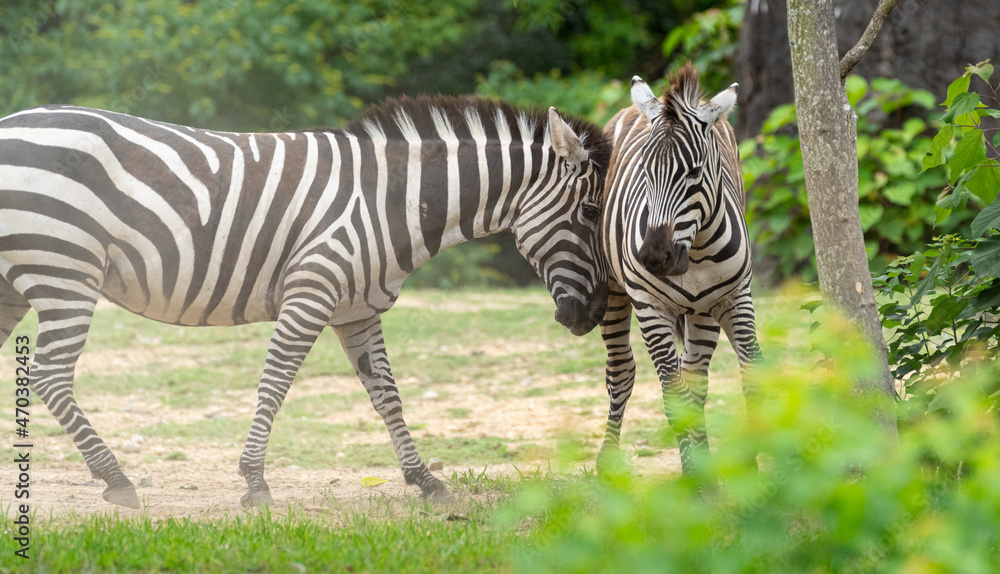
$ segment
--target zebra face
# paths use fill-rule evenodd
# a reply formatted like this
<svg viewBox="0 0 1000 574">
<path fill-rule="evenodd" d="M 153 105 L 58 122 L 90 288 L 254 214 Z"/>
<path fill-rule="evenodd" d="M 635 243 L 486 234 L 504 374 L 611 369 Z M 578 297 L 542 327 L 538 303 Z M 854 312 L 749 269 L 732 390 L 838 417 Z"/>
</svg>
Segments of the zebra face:
<svg viewBox="0 0 1000 574">
<path fill-rule="evenodd" d="M 632 79 L 632 99 L 650 122 L 649 136 L 641 151 L 642 165 L 648 210 L 646 227 L 638 257 L 640 263 L 654 275 L 674 276 L 686 273 L 690 262 L 688 252 L 703 224 L 714 212 L 721 201 L 720 157 L 713 133 L 714 122 L 728 114 L 735 102 L 738 87 L 735 83 L 704 105 L 699 103 L 697 73 L 681 74 L 681 81 L 667 92 L 662 101 L 656 98 L 643 80 L 637 76 Z"/>
<path fill-rule="evenodd" d="M 607 303 L 608 287 L 607 265 L 599 245 L 598 227 L 603 211 L 603 170 L 599 167 L 607 161 L 601 158 L 603 142 L 590 142 L 590 138 L 603 138 L 599 130 L 588 135 L 586 148 L 573 129 L 551 108 L 548 125 L 553 126 L 552 147 L 556 154 L 554 176 L 546 178 L 546 184 L 537 189 L 521 203 L 512 229 L 519 251 L 533 266 L 546 285 L 556 304 L 555 320 L 578 336 L 591 331 L 603 318 Z"/>
</svg>

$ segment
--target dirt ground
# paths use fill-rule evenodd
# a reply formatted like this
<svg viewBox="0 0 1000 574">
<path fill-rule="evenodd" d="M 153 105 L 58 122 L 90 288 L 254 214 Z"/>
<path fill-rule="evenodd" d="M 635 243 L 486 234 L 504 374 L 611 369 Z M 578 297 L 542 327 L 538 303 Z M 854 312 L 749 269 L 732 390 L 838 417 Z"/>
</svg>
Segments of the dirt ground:
<svg viewBox="0 0 1000 574">
<path fill-rule="evenodd" d="M 46 460 L 32 464 L 31 499 L 39 519 L 117 512 L 121 516 L 216 518 L 242 512 L 239 500 L 247 485 L 235 470 L 243 444 L 220 444 L 132 434 L 131 430 L 155 423 L 180 423 L 221 418 L 250 422 L 255 405 L 253 385 L 249 382 L 246 389 L 232 393 L 232 399 L 190 409 L 169 408 L 142 394 L 94 396 L 92 389 L 77 392 L 82 408 L 118 457 L 126 474 L 137 486 L 143 474 L 152 478 L 152 485 L 138 488 L 143 510 L 112 506 L 101 499 L 104 483 L 92 478 L 67 435 L 54 432 L 32 433 L 34 457 L 44 452 Z M 424 421 L 426 426 L 412 433 L 419 449 L 422 437 L 497 437 L 540 445 L 552 445 L 571 428 L 596 447 L 603 437 L 607 399 L 599 383 L 560 388 L 558 398 L 564 400 L 598 396 L 604 398 L 586 415 L 578 406 L 552 405 L 552 395 L 496 397 L 480 384 L 451 384 L 448 398 L 418 396 L 403 400 L 408 421 Z M 269 455 L 265 474 L 275 502 L 271 512 L 281 513 L 292 507 L 322 514 L 357 507 L 372 496 L 417 499 L 419 488 L 405 485 L 398 467 L 350 467 L 337 452 L 331 452 L 328 468 L 307 469 Z M 120 369 L 141 372 L 151 363 L 164 360 L 162 351 L 140 348 L 85 352 L 78 363 L 77 374 Z M 351 441 L 369 444 L 389 444 L 389 435 L 366 398 L 352 401 L 349 409 L 332 413 L 322 420 L 377 430 L 352 435 Z M 312 395 L 343 392 L 345 397 L 363 389 L 355 378 L 328 376 L 296 380 L 288 400 L 306 400 Z M 638 380 L 625 425 L 645 419 L 662 420 L 662 412 L 651 406 L 659 395 L 659 384 L 647 378 Z M 670 476 L 679 473 L 680 463 L 677 448 L 659 450 L 655 456 L 633 457 L 633 471 L 643 476 Z M 0 469 L 0 505 L 7 507 L 14 489 L 14 464 L 1 464 Z M 31 423 L 54 427 L 58 425 L 41 403 L 32 404 Z M 196 365 L 203 350 L 195 348 L 169 348 L 176 360 Z M 536 377 L 535 387 L 570 382 L 579 374 Z M 488 464 L 489 474 L 517 473 L 513 463 Z M 515 465 L 522 470 L 548 466 L 546 460 L 522 460 Z M 503 352 L 532 351 L 515 341 L 502 341 Z M 445 409 L 468 408 L 469 416 L 458 419 L 443 416 Z M 468 466 L 447 466 L 436 474 L 444 478 L 467 470 Z M 14 363 L 9 353 L 0 358 L 0 372 L 13 372 Z M 374 487 L 362 487 L 363 477 L 378 477 L 388 482 Z M 738 384 L 735 380 L 713 377 L 712 388 Z M 167 454 L 182 449 L 187 460 L 169 460 Z M 466 350 L 478 353 L 498 352 L 496 342 L 488 348 Z M 643 372 L 652 372 L 652 365 L 639 365 Z M 624 449 L 635 449 L 625 436 Z M 719 352 L 729 351 L 724 340 Z M 402 305 L 421 304 L 403 300 Z M 409 381 L 398 381 L 402 388 Z"/>
</svg>

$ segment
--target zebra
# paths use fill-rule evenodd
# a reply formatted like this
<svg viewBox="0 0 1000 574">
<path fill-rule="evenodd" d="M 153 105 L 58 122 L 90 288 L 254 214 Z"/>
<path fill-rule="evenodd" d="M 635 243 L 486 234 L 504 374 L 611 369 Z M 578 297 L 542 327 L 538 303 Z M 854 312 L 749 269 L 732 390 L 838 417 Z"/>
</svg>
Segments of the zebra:
<svg viewBox="0 0 1000 574">
<path fill-rule="evenodd" d="M 704 416 L 709 364 L 722 327 L 737 353 L 749 409 L 756 409 L 758 395 L 746 372 L 760 358 L 751 293 L 751 252 L 744 212 L 745 201 L 737 145 L 732 128 L 725 119 L 735 102 L 738 87 L 735 83 L 706 103 L 700 100 L 697 70 L 686 64 L 670 81 L 670 87 L 661 99 L 656 98 L 646 83 L 637 76 L 632 79 L 631 95 L 634 105 L 617 113 L 604 129 L 614 146 L 605 188 L 607 198 L 600 236 L 609 263 L 610 289 L 607 312 L 600 325 L 607 353 L 606 386 L 610 401 L 605 437 L 598 456 L 598 470 L 608 471 L 618 451 L 622 421 L 635 379 L 635 363 L 630 344 L 631 315 L 634 309 L 643 339 L 655 366 L 661 383 L 664 411 L 678 438 L 684 476 L 711 476 Z M 676 341 L 684 343 L 679 359 Z"/>
<path fill-rule="evenodd" d="M 238 466 L 249 487 L 240 504 L 249 506 L 273 503 L 264 475 L 265 452 L 274 419 L 304 358 L 325 326 L 333 329 L 390 435 L 406 483 L 419 485 L 422 497 L 448 499 L 448 489 L 425 466 L 408 432 L 382 334 L 381 315 L 392 307 L 408 274 L 441 250 L 470 239 L 504 231 L 514 232 L 516 248 L 534 267 L 556 303 L 555 319 L 578 336 L 593 330 L 603 316 L 607 298 L 607 269 L 598 241 L 604 178 L 611 150 L 599 126 L 584 120 L 474 97 L 420 96 L 386 100 L 340 130 L 325 128 L 283 133 L 228 133 L 169 124 L 107 111 L 59 105 L 28 109 L 0 119 L 0 345 L 32 306 L 40 324 L 29 385 L 72 438 L 93 475 L 108 483 L 102 497 L 113 504 L 140 508 L 136 490 L 74 399 L 73 378 L 99 295 L 140 316 L 175 325 L 194 326 L 276 322 L 258 389 L 258 403 Z"/>
</svg>

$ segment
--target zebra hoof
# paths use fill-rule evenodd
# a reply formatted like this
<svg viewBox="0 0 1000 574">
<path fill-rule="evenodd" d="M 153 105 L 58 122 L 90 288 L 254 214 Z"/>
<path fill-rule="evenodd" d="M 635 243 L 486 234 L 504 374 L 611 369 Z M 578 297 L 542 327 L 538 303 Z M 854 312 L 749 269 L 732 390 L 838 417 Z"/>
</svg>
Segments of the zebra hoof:
<svg viewBox="0 0 1000 574">
<path fill-rule="evenodd" d="M 135 509 L 140 509 L 141 505 L 134 486 L 130 486 L 117 488 L 108 487 L 102 495 L 104 500 L 113 504 L 127 507 Z"/>
<path fill-rule="evenodd" d="M 241 505 L 245 508 L 268 506 L 273 504 L 274 502 L 268 491 L 250 491 L 241 497 Z"/>
<path fill-rule="evenodd" d="M 442 485 L 439 488 L 430 492 L 422 492 L 421 497 L 423 499 L 428 499 L 435 504 L 447 504 L 453 502 L 454 498 L 449 490 Z"/>
</svg>

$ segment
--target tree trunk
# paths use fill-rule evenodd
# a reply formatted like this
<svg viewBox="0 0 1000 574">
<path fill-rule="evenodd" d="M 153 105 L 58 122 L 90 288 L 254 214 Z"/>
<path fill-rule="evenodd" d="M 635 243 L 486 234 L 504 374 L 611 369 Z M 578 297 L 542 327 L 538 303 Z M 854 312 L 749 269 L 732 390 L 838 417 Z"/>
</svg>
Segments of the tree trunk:
<svg viewBox="0 0 1000 574">
<path fill-rule="evenodd" d="M 886 397 L 873 414 L 887 433 L 896 436 L 896 422 L 892 407 L 894 388 L 866 256 L 858 206 L 858 176 L 856 119 L 839 76 L 839 61 L 832 0 L 788 0 L 787 13 L 795 96 L 811 221 L 813 230 L 820 287 L 826 302 L 850 314 L 875 349 L 879 362 L 878 376 L 855 382 L 859 392 Z"/>
<path fill-rule="evenodd" d="M 869 52 L 853 72 L 869 79 L 877 76 L 896 78 L 913 88 L 925 89 L 933 93 L 939 102 L 944 100 L 947 86 L 964 71 L 965 66 L 990 58 L 1000 58 L 1000 36 L 995 28 L 1000 19 L 1000 0 L 903 0 L 890 16 Z M 791 67 L 786 34 L 786 0 L 746 0 L 736 65 L 737 82 L 741 85 L 738 107 L 737 136 L 742 139 L 756 135 L 767 116 L 776 106 L 792 102 Z M 833 0 L 840 56 L 860 38 L 879 0 Z"/>
</svg>

